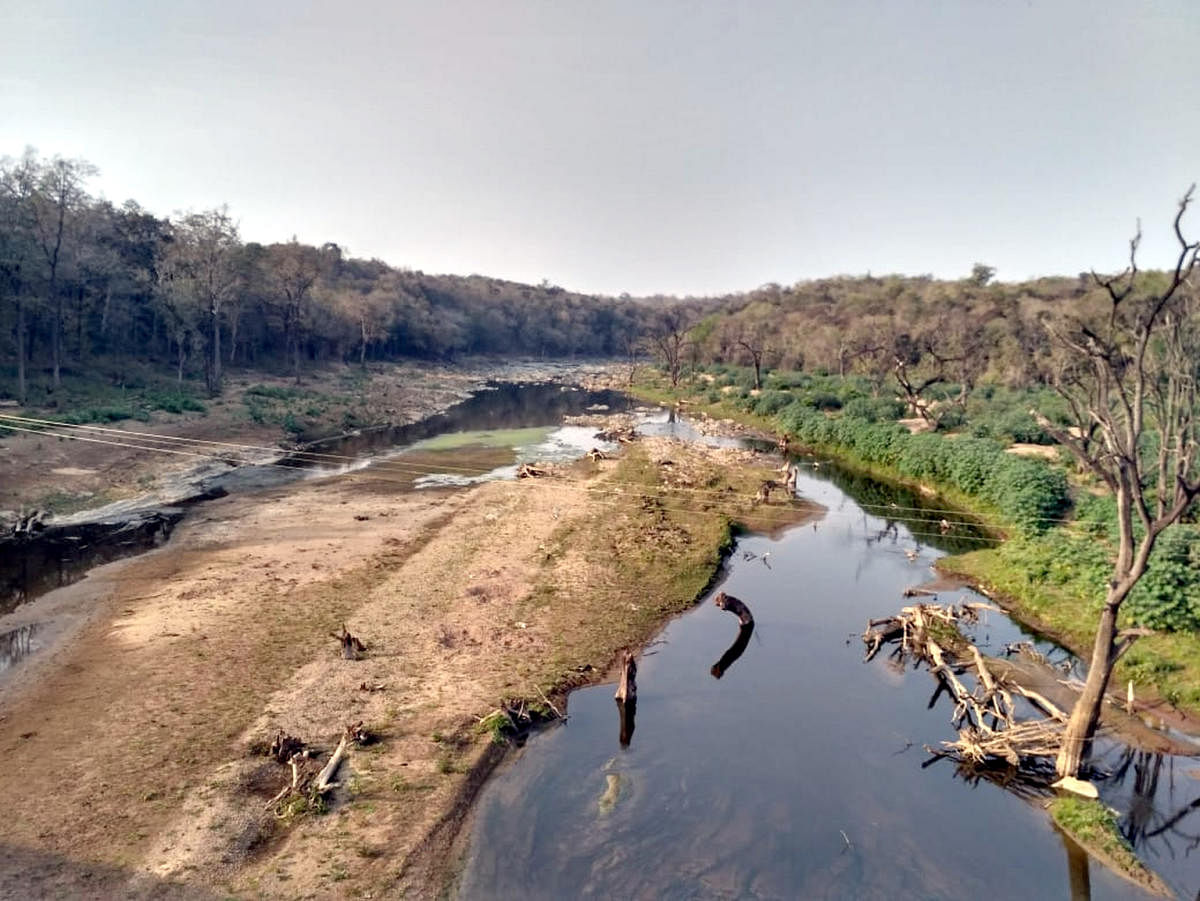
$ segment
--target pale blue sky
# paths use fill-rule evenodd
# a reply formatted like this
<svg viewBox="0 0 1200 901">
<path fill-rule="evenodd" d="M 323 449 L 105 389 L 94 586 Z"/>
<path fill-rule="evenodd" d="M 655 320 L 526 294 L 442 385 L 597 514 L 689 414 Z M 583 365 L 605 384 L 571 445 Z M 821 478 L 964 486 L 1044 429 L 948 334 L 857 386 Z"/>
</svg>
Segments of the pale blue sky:
<svg viewBox="0 0 1200 901">
<path fill-rule="evenodd" d="M 529 2 L 100 2 L 96 0 L 0 0 L 0 154 L 17 155 L 29 143 L 47 155 L 84 156 L 102 169 L 94 188 L 116 202 L 131 196 L 156 213 L 228 203 L 248 240 L 336 241 L 355 253 L 434 272 L 480 273 L 609 293 L 711 293 L 841 273 L 900 272 L 962 277 L 976 260 L 997 266 L 1001 279 L 1119 267 L 1138 215 L 1146 228 L 1144 265 L 1169 262 L 1173 205 L 1200 172 L 1200 2 L 919 0 L 911 2 L 699 2 L 628 0 Z M 1192 233 L 1200 235 L 1200 208 L 1192 215 Z"/>
</svg>

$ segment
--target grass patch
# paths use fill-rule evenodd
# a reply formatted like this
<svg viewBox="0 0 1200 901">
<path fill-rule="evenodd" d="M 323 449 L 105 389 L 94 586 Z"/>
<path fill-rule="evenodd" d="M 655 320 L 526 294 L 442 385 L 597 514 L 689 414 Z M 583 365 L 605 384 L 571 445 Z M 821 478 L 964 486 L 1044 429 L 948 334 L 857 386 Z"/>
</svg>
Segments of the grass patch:
<svg viewBox="0 0 1200 901">
<path fill-rule="evenodd" d="M 31 377 L 25 412 L 73 425 L 106 424 L 127 420 L 147 421 L 155 411 L 179 414 L 191 412 L 207 413 L 206 404 L 197 397 L 203 390 L 200 385 L 189 380 L 182 383 L 162 375 L 149 367 L 131 365 L 122 370 L 77 372 L 64 368 L 61 387 L 55 389 L 48 378 Z"/>
<path fill-rule="evenodd" d="M 1142 864 L 1118 828 L 1117 818 L 1113 811 L 1098 801 L 1072 797 L 1060 797 L 1051 802 L 1049 811 L 1054 822 L 1091 855 L 1122 876 L 1156 894 L 1172 895 L 1160 879 Z"/>
</svg>

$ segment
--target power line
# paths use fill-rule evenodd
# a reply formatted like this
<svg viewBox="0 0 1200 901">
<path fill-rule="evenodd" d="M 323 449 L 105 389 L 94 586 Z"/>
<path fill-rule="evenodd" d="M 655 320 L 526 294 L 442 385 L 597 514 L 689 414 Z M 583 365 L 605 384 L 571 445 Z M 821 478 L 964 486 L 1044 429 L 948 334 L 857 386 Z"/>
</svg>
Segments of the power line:
<svg viewBox="0 0 1200 901">
<path fill-rule="evenodd" d="M 162 435 L 132 430 L 117 429 L 0 414 L 0 428 L 81 440 L 141 450 L 155 450 L 231 462 L 228 458 L 214 453 L 187 452 L 151 445 L 90 439 L 53 429 L 71 429 L 137 438 L 150 441 L 172 441 L 192 445 L 231 448 L 277 454 L 286 454 L 286 458 L 306 463 L 321 463 L 327 461 L 339 461 L 341 465 L 362 464 L 373 469 L 417 476 L 431 474 L 418 464 L 404 462 L 395 457 L 371 458 L 303 450 L 289 451 L 275 447 Z M 987 516 L 946 508 L 904 506 L 893 504 L 874 504 L 856 501 L 857 505 L 865 510 L 877 510 L 889 515 L 919 513 L 923 514 L 940 513 L 964 518 L 945 520 L 950 526 L 1003 529 L 1011 524 Z M 484 476 L 494 471 L 439 463 L 437 471 L 469 478 Z M 1052 517 L 1033 517 L 1033 521 L 1056 524 L 1074 524 L 1074 520 Z M 680 486 L 674 490 L 715 497 L 718 493 L 699 488 Z M 246 461 L 253 465 L 274 466 L 295 469 L 299 467 L 276 461 Z M 17 422 L 42 428 L 21 428 L 6 423 Z M 926 520 L 940 525 L 942 520 Z M 906 516 L 910 520 L 920 517 Z"/>
</svg>

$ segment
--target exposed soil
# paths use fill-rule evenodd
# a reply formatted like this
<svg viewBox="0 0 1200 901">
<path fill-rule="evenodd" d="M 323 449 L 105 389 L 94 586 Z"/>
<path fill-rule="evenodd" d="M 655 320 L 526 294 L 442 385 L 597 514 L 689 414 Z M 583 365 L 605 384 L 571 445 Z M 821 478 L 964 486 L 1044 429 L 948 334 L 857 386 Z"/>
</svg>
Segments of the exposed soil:
<svg viewBox="0 0 1200 901">
<path fill-rule="evenodd" d="M 474 794 L 500 753 L 478 724 L 505 699 L 547 697 L 561 707 L 556 689 L 602 677 L 619 645 L 640 641 L 710 579 L 719 548 L 695 523 L 724 523 L 723 510 L 761 527 L 814 515 L 801 505 L 751 506 L 749 485 L 770 475 L 752 454 L 644 441 L 634 446 L 632 462 L 606 461 L 552 469 L 548 478 L 483 484 L 466 490 L 418 491 L 369 470 L 211 502 L 186 519 L 164 548 L 100 568 L 84 580 L 20 608 L 26 618 L 45 608 L 77 617 L 54 649 L 35 655 L 0 685 L 0 790 L 18 806 L 0 843 L 0 897 L 220 897 L 232 892 L 279 897 L 336 897 L 401 892 L 424 896 L 444 888 L 453 872 L 455 841 Z M 352 751 L 326 813 L 280 821 L 266 803 L 286 783 L 287 768 L 251 751 L 279 727 L 328 752 L 347 723 L 362 720 L 379 741 Z M 146 477 L 137 452 L 118 462 L 90 450 L 54 460 L 55 468 L 90 469 L 130 491 Z M 10 442 L 4 473 L 33 480 L 7 496 L 29 498 L 49 486 L 33 451 Z M 672 576 L 658 605 L 640 580 L 680 554 L 690 568 Z M 368 645 L 365 660 L 344 660 L 331 634 L 345 625 Z M 644 556 L 649 521 L 657 555 Z M 184 420 L 165 427 L 206 429 Z"/>
</svg>

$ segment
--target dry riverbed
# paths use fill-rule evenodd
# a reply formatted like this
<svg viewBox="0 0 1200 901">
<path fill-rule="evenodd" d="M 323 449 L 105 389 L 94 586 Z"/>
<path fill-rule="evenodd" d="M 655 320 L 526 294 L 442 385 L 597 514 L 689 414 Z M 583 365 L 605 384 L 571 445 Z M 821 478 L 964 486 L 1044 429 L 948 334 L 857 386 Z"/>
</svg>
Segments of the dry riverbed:
<svg viewBox="0 0 1200 901">
<path fill-rule="evenodd" d="M 479 722 L 507 700 L 562 709 L 567 688 L 604 677 L 621 647 L 638 647 L 671 615 L 689 607 L 717 568 L 733 519 L 762 530 L 815 515 L 815 510 L 793 502 L 751 503 L 754 487 L 769 475 L 762 457 L 646 439 L 626 448 L 621 459 L 555 468 L 544 479 L 489 483 L 458 491 L 420 491 L 367 470 L 207 504 L 183 523 L 165 548 L 104 567 L 66 590 L 89 611 L 71 642 L 25 665 L 0 691 L 0 786 L 15 808 L 0 844 L 0 896 L 342 897 L 437 893 L 452 881 L 470 800 L 502 752 Z M 328 751 L 346 724 L 362 720 L 378 741 L 351 751 L 326 811 L 279 819 L 266 803 L 287 780 L 288 770 L 252 750 L 280 728 Z M 343 660 L 331 635 L 344 624 L 368 644 L 364 660 Z"/>
<path fill-rule="evenodd" d="M 247 448 L 221 447 L 220 452 L 236 456 L 253 456 L 253 448 L 273 449 L 294 446 L 300 435 L 284 426 L 304 430 L 307 436 L 336 434 L 352 426 L 404 425 L 444 410 L 492 380 L 519 382 L 563 380 L 589 385 L 616 381 L 615 369 L 602 365 L 474 361 L 455 366 L 411 363 L 374 365 L 366 373 L 357 367 L 333 365 L 306 373 L 300 386 L 291 379 L 260 372 L 236 372 L 227 377 L 223 396 L 205 402 L 205 412 L 168 413 L 159 410 L 149 414 L 149 421 L 127 420 L 99 427 L 116 431 L 78 430 L 90 440 L 74 440 L 0 429 L 0 524 L 21 510 L 40 509 L 61 513 L 98 507 L 112 501 L 154 493 L 167 478 L 192 470 L 206 461 L 194 453 L 214 453 L 214 448 L 177 442 L 178 454 L 138 449 L 138 432 L 196 441 L 217 441 Z M 2 409 L 0 413 L 40 419 L 62 419 L 58 412 L 37 407 Z"/>
</svg>

